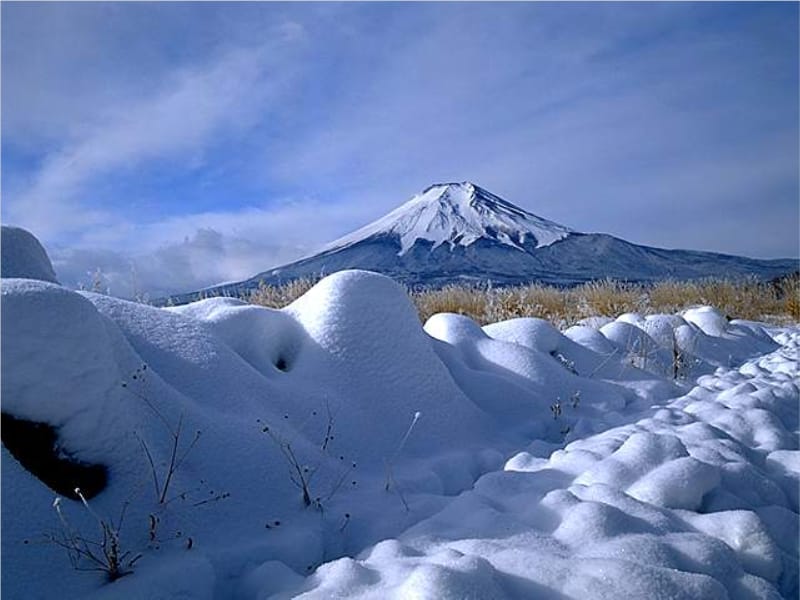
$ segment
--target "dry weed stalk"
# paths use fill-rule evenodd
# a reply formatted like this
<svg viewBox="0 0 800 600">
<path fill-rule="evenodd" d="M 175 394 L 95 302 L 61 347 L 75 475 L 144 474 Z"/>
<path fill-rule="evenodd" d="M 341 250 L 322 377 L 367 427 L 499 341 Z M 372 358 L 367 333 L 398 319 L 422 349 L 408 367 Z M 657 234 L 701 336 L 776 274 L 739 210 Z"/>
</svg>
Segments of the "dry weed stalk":
<svg viewBox="0 0 800 600">
<path fill-rule="evenodd" d="M 132 572 L 133 565 L 141 558 L 141 554 L 134 554 L 130 551 L 123 551 L 119 533 L 123 523 L 128 503 L 123 504 L 119 518 L 116 523 L 111 519 L 102 518 L 93 510 L 79 488 L 75 488 L 75 492 L 86 510 L 96 521 L 100 529 L 100 535 L 98 539 L 89 538 L 72 526 L 62 508 L 62 500 L 57 496 L 52 505 L 58 516 L 61 527 L 60 533 L 47 536 L 48 540 L 66 550 L 73 568 L 79 571 L 99 571 L 105 573 L 109 581 L 114 581 Z"/>
</svg>

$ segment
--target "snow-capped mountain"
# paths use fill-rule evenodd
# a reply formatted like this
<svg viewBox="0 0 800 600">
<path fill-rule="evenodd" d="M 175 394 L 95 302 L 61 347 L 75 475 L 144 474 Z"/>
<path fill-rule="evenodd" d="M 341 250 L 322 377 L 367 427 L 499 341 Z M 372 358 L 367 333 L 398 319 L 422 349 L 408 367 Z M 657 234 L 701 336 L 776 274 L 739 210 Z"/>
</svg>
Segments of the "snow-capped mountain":
<svg viewBox="0 0 800 600">
<path fill-rule="evenodd" d="M 433 242 L 432 250 L 445 243 L 451 248 L 456 245 L 466 247 L 481 239 L 493 240 L 519 250 L 532 246 L 537 248 L 549 245 L 564 238 L 571 233 L 570 229 L 527 212 L 469 182 L 432 185 L 428 188 L 385 216 L 362 228 L 335 241 L 323 248 L 322 252 L 330 252 L 344 249 L 374 236 L 397 236 L 401 247 L 399 255 L 403 255 L 410 251 L 418 241 Z"/>
<path fill-rule="evenodd" d="M 714 276 L 735 278 L 751 275 L 765 279 L 779 276 L 798 269 L 797 259 L 761 260 L 709 252 L 661 249 L 634 244 L 606 234 L 581 233 L 530 213 L 469 182 L 434 184 L 383 217 L 329 244 L 317 253 L 286 265 L 263 272 L 243 282 L 222 285 L 174 298 L 174 302 L 185 302 L 202 295 L 235 294 L 257 287 L 260 282 L 278 284 L 304 277 L 317 278 L 340 270 L 358 268 L 387 274 L 406 284 L 438 286 L 458 282 L 488 282 L 501 285 L 539 282 L 556 285 L 572 285 L 595 279 L 609 278 L 643 282 L 669 278 L 685 280 Z"/>
</svg>

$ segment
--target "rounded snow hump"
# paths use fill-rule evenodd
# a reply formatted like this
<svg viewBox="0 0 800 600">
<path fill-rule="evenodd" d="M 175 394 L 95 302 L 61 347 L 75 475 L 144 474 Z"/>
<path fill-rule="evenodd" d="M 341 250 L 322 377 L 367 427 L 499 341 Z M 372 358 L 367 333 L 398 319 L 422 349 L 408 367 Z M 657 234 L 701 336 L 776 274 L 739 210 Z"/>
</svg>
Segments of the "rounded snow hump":
<svg viewBox="0 0 800 600">
<path fill-rule="evenodd" d="M 59 283 L 51 262 L 44 248 L 35 236 L 26 230 L 18 227 L 3 225 L 0 234 L 1 250 L 0 271 L 3 278 L 21 278 L 39 280 L 54 283 Z"/>
<path fill-rule="evenodd" d="M 453 444 L 465 444 L 484 430 L 484 416 L 461 391 L 434 350 L 431 338 L 424 332 L 417 313 L 404 289 L 389 277 L 367 271 L 347 270 L 326 277 L 284 310 L 295 318 L 308 335 L 308 344 L 297 361 L 296 377 L 311 377 L 333 396 L 338 395 L 342 400 L 342 419 L 349 417 L 356 439 L 370 439 L 373 448 L 393 449 L 418 411 L 422 414 L 418 428 L 420 435 L 409 440 L 408 450 L 442 446 L 441 432 L 447 431 Z"/>
</svg>

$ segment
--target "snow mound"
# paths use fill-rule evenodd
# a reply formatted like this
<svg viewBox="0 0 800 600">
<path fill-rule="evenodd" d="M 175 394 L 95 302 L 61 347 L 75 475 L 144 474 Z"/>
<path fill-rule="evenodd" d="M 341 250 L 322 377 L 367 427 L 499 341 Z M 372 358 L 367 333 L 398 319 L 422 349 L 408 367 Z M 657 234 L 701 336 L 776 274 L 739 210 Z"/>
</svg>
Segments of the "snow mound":
<svg viewBox="0 0 800 600">
<path fill-rule="evenodd" d="M 242 301 L 230 298 L 213 298 L 186 305 L 166 309 L 172 312 L 203 321 L 212 333 L 224 342 L 255 369 L 265 376 L 273 376 L 281 372 L 287 372 L 293 367 L 307 337 L 301 325 L 285 312 L 246 304 Z"/>
<path fill-rule="evenodd" d="M 3 225 L 0 234 L 0 243 L 2 244 L 0 266 L 3 278 L 22 278 L 39 280 L 54 283 L 58 283 L 55 272 L 48 256 L 38 239 L 25 229 Z"/>
<path fill-rule="evenodd" d="M 416 414 L 421 413 L 413 435 L 408 440 L 404 451 L 412 454 L 443 445 L 470 444 L 470 440 L 486 434 L 485 417 L 461 391 L 446 368 L 438 358 L 428 337 L 424 333 L 413 305 L 403 289 L 389 278 L 369 271 L 341 271 L 326 278 L 285 309 L 302 327 L 310 340 L 297 361 L 295 377 L 312 377 L 331 397 L 332 408 L 360 439 L 361 444 L 374 450 L 376 455 L 388 456 L 393 453 Z M 337 394 L 341 398 L 334 407 L 333 400 Z"/>
<path fill-rule="evenodd" d="M 705 306 L 686 310 L 682 316 L 685 320 L 694 324 L 702 330 L 705 334 L 713 336 L 721 336 L 728 330 L 728 321 L 720 311 L 710 306 Z"/>
<path fill-rule="evenodd" d="M 557 352 L 565 337 L 548 321 L 535 318 L 520 318 L 488 325 L 483 328 L 488 335 L 499 340 L 515 343 L 541 352 L 550 353 Z"/>
<path fill-rule="evenodd" d="M 425 331 L 445 344 L 439 347 L 439 353 L 451 367 L 458 380 L 469 385 L 461 385 L 478 405 L 491 414 L 507 428 L 522 415 L 534 413 L 547 416 L 554 404 L 580 403 L 580 397 L 592 399 L 584 404 L 581 413 L 586 420 L 602 411 L 621 408 L 626 403 L 623 395 L 617 390 L 579 376 L 574 361 L 559 352 L 559 348 L 572 343 L 548 324 L 533 322 L 538 320 L 518 319 L 482 329 L 467 317 L 443 313 L 431 317 L 425 324 Z M 528 427 L 535 427 L 539 436 L 556 439 L 560 436 L 555 423 L 542 419 Z M 494 393 L 488 395 L 479 381 L 470 381 L 470 374 L 481 373 L 484 384 L 491 381 Z M 543 338 L 527 338 L 532 329 L 543 334 Z M 459 372 L 456 361 L 467 367 L 471 372 Z M 525 345 L 508 340 L 524 340 Z"/>
<path fill-rule="evenodd" d="M 50 283 L 27 279 L 4 279 L 2 287 L 2 355 L 3 361 L 2 384 L 3 411 L 17 418 L 58 426 L 71 442 L 70 450 L 78 454 L 109 441 L 110 405 L 118 400 L 121 375 L 115 361 L 108 325 L 91 303 L 79 294 Z"/>
</svg>

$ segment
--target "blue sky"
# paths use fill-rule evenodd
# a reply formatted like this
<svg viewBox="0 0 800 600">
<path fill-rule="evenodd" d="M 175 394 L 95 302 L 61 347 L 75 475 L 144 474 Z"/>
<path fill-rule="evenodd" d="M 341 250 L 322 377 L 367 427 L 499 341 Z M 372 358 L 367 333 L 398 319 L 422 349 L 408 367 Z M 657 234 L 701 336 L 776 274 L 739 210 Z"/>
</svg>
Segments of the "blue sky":
<svg viewBox="0 0 800 600">
<path fill-rule="evenodd" d="M 27 227 L 44 242 L 65 285 L 76 285 L 100 267 L 113 294 L 130 295 L 134 288 L 154 296 L 242 278 L 299 256 L 387 212 L 433 182 L 470 180 L 534 213 L 582 231 L 602 231 L 647 245 L 711 250 L 758 257 L 782 257 L 798 255 L 798 5 L 794 3 L 451 3 L 2 3 L 2 221 Z"/>
</svg>

